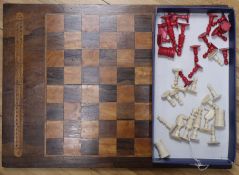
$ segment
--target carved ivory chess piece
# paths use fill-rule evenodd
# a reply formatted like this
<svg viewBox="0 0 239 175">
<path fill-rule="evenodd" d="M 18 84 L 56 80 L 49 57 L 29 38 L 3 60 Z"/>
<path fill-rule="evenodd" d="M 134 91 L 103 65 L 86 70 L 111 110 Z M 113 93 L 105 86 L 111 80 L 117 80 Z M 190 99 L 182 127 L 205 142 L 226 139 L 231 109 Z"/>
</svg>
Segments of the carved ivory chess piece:
<svg viewBox="0 0 239 175">
<path fill-rule="evenodd" d="M 215 112 L 214 127 L 217 128 L 224 128 L 225 126 L 225 111 L 217 106 L 215 106 Z"/>
<path fill-rule="evenodd" d="M 168 90 L 164 92 L 161 97 L 163 100 L 167 100 L 174 108 L 176 105 L 176 104 L 175 100 L 171 97 L 170 92 L 170 90 Z"/>
<path fill-rule="evenodd" d="M 181 140 L 180 133 L 181 129 L 186 126 L 185 125 L 186 116 L 182 114 L 181 114 L 177 116 L 176 121 L 176 125 L 174 127 L 171 132 L 171 137 L 177 140 Z"/>
<path fill-rule="evenodd" d="M 217 62 L 220 66 L 223 66 L 225 64 L 223 62 L 217 54 L 218 54 L 218 49 L 215 49 L 214 51 L 208 54 L 208 58 L 209 60 L 213 60 Z"/>
<path fill-rule="evenodd" d="M 217 145 L 221 143 L 216 140 L 215 129 L 213 125 L 211 127 L 211 133 L 210 142 L 209 140 L 208 145 Z"/>
<path fill-rule="evenodd" d="M 162 141 L 160 138 L 158 142 L 154 144 L 158 152 L 159 156 L 159 157 L 163 159 L 164 158 L 166 158 L 170 156 L 170 154 L 166 147 Z"/>
<path fill-rule="evenodd" d="M 159 116 L 157 118 L 169 131 L 170 132 L 173 130 L 174 126 L 172 125 L 163 118 Z"/>
<path fill-rule="evenodd" d="M 185 141 L 189 141 L 190 139 L 190 131 L 192 130 L 193 126 L 194 117 L 192 113 L 191 113 L 187 120 L 187 122 L 185 128 L 185 129 L 182 136 L 180 137 Z"/>
<path fill-rule="evenodd" d="M 182 99 L 181 99 L 179 95 L 179 91 L 177 90 L 171 90 L 170 92 L 170 96 L 173 97 L 174 97 L 174 98 L 178 103 L 179 105 L 183 105 Z"/>
<path fill-rule="evenodd" d="M 197 138 L 198 134 L 198 130 L 201 126 L 201 121 L 202 111 L 203 111 L 202 107 L 199 107 L 195 113 L 193 113 L 195 118 L 193 124 L 193 130 L 191 134 L 190 140 L 193 141 L 194 141 L 198 142 L 199 140 Z"/>
<path fill-rule="evenodd" d="M 197 87 L 197 83 L 198 79 L 197 78 L 193 78 L 193 82 L 188 86 L 187 85 L 186 91 L 191 93 L 195 93 L 194 94 L 198 92 L 196 91 Z"/>
<path fill-rule="evenodd" d="M 218 99 L 222 96 L 218 94 L 213 87 L 209 84 L 208 83 L 207 87 L 213 99 L 213 101 L 219 100 Z"/>
<path fill-rule="evenodd" d="M 177 140 L 181 140 L 180 136 L 180 132 L 181 130 L 185 125 L 186 116 L 182 114 L 181 114 L 177 116 L 176 120 L 176 124 L 173 126 L 163 118 L 159 116 L 157 118 L 168 130 L 169 128 L 169 133 L 171 137 Z"/>
<path fill-rule="evenodd" d="M 201 103 L 203 104 L 201 105 L 208 105 L 212 107 L 214 105 L 212 100 L 213 100 L 209 94 L 207 95 L 203 98 L 203 99 Z"/>
<path fill-rule="evenodd" d="M 204 126 L 205 127 L 201 128 L 201 131 L 208 132 L 210 132 L 211 129 L 209 127 L 209 122 L 213 119 L 215 114 L 215 110 L 212 108 L 205 114 L 204 119 L 205 120 L 204 123 L 205 121 Z"/>
<path fill-rule="evenodd" d="M 175 69 L 172 69 L 173 74 L 174 72 L 174 81 L 173 85 L 174 87 L 178 85 L 179 75 L 178 73 L 180 73 L 178 72 L 183 70 L 179 68 L 174 68 Z"/>
</svg>

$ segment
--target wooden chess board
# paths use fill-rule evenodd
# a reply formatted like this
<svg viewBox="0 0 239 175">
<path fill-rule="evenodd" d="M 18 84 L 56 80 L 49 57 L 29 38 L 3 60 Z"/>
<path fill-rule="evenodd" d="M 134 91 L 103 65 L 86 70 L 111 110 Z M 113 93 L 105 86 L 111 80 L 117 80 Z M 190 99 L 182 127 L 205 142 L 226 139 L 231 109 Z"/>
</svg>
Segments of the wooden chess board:
<svg viewBox="0 0 239 175">
<path fill-rule="evenodd" d="M 151 129 L 152 43 L 152 34 L 155 6 L 144 6 L 74 5 L 4 5 L 4 47 L 3 108 L 3 166 L 8 167 L 152 167 L 151 154 Z M 22 84 L 18 85 L 18 75 L 19 65 L 16 59 L 20 57 L 22 52 Z M 16 40 L 21 37 L 16 22 L 22 23 L 23 35 L 23 40 Z M 21 15 L 22 19 L 17 18 L 17 13 Z M 22 91 L 18 91 L 19 87 L 23 87 Z"/>
</svg>

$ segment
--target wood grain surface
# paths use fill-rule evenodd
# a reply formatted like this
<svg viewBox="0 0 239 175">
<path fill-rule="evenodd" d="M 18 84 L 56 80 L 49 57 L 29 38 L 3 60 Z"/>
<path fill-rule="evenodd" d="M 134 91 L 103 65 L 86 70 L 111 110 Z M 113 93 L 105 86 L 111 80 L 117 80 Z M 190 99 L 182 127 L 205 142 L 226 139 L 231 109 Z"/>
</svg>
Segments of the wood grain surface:
<svg viewBox="0 0 239 175">
<path fill-rule="evenodd" d="M 159 173 L 168 174 L 239 174 L 239 169 L 238 158 L 232 169 L 228 170 L 224 170 L 210 169 L 202 173 L 195 169 L 172 168 L 150 169 L 10 169 L 0 168 L 0 174 L 62 174 L 161 174 Z M 108 0 L 104 1 L 96 0 L 92 0 L 88 1 L 84 0 L 69 0 L 71 1 L 57 0 L 52 1 L 50 0 L 15 0 L 4 1 L 4 3 L 43 3 L 54 4 L 65 3 L 98 4 L 157 4 L 184 5 L 184 4 L 191 5 L 227 4 L 235 9 L 237 16 L 237 22 L 239 18 L 239 0 L 228 0 L 230 1 L 217 0 L 204 2 L 197 0 L 193 1 L 187 0 L 180 1 L 172 0 L 151 0 L 147 1 L 141 0 L 137 1 L 137 0 L 128 1 L 124 0 Z M 0 29 L 0 35 L 1 39 L 0 46 L 1 52 L 2 50 L 2 3 L 0 7 L 1 12 Z M 104 153 L 106 152 L 109 154 L 114 153 L 114 148 L 110 146 L 111 149 L 105 150 L 100 148 L 100 151 Z M 114 142 L 111 140 L 103 140 L 102 143 L 104 145 L 114 145 Z M 73 46 L 70 45 L 69 47 L 76 47 L 80 45 L 76 40 Z M 112 29 L 112 27 L 107 26 L 101 30 L 106 30 Z M 54 63 L 54 55 L 51 64 L 55 64 L 59 65 L 63 63 Z M 74 145 L 74 141 L 68 140 L 69 145 Z M 141 58 L 139 58 L 139 64 L 143 61 L 148 61 Z M 122 30 L 130 30 L 130 26 L 127 28 L 122 27 Z M 112 104 L 109 109 L 115 110 L 115 108 Z M 237 32 L 237 44 L 239 40 L 239 33 Z M 102 43 L 107 47 L 108 45 L 106 41 Z M 239 50 L 237 47 L 237 56 L 239 56 Z M 104 115 L 107 111 L 103 112 L 101 117 L 104 117 Z M 239 145 L 237 144 L 237 153 L 239 152 L 238 147 Z M 239 99 L 237 92 L 237 103 Z M 103 111 L 105 106 L 101 106 Z M 0 61 L 2 65 L 2 56 Z M 141 70 L 138 70 L 139 76 Z M 0 78 L 2 79 L 2 74 L 0 74 Z M 237 141 L 239 142 L 239 137 L 237 137 Z M 141 150 L 140 146 L 137 150 Z M 238 23 L 237 25 L 237 30 L 238 32 Z M 0 89 L 2 92 L 2 85 Z M 109 103 L 104 105 L 110 105 Z M 114 115 L 110 116 L 114 118 Z M 147 143 L 142 141 L 141 143 Z M 60 149 L 55 151 L 61 151 Z M 93 64 L 91 63 L 85 63 L 88 64 Z M 2 71 L 2 66 L 1 67 L 1 73 Z M 72 108 L 68 110 L 73 110 Z M 148 45 L 149 43 L 145 43 Z M 123 57 L 122 60 L 123 63 Z M 54 124 L 57 125 L 57 123 Z"/>
</svg>

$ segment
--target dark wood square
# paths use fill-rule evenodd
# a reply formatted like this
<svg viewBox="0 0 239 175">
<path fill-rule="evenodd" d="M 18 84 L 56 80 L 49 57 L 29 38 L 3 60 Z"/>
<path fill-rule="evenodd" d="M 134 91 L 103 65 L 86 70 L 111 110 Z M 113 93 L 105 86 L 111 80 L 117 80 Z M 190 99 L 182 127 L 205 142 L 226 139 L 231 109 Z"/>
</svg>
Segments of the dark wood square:
<svg viewBox="0 0 239 175">
<path fill-rule="evenodd" d="M 81 65 L 82 52 L 81 49 L 71 49 L 69 50 L 65 50 L 64 53 L 64 65 L 67 66 L 77 66 Z"/>
<path fill-rule="evenodd" d="M 85 84 L 99 84 L 99 68 L 97 67 L 83 67 L 82 70 L 82 83 Z"/>
<path fill-rule="evenodd" d="M 42 140 L 44 140 L 44 135 L 38 134 L 40 133 L 44 130 L 44 126 L 40 125 L 37 123 L 38 124 L 28 125 L 30 124 L 26 125 L 28 127 L 24 127 L 23 134 L 23 140 L 25 144 L 28 144 L 34 146 L 39 146 L 39 144 L 42 144 Z M 29 132 L 30 129 L 33 132 Z M 36 150 L 33 152 L 37 152 Z M 34 139 L 37 138 L 39 139 Z"/>
<path fill-rule="evenodd" d="M 81 85 L 65 85 L 64 88 L 64 101 L 67 102 L 81 102 Z"/>
<path fill-rule="evenodd" d="M 152 30 L 152 15 L 135 15 L 135 26 L 134 24 L 135 28 L 135 31 L 138 32 L 151 32 Z"/>
<path fill-rule="evenodd" d="M 134 49 L 135 45 L 135 39 L 134 32 L 120 32 L 122 33 L 118 33 L 117 40 L 117 48 L 120 49 Z"/>
<path fill-rule="evenodd" d="M 103 32 L 116 32 L 117 28 L 117 20 L 116 16 L 103 15 L 105 16 L 100 16 L 100 31 Z"/>
<path fill-rule="evenodd" d="M 48 69 L 47 67 L 47 84 L 50 85 L 59 85 L 64 84 L 64 68 L 53 67 L 49 67 Z"/>
<path fill-rule="evenodd" d="M 99 33 L 97 32 L 82 32 L 82 48 L 99 48 Z"/>
<path fill-rule="evenodd" d="M 119 156 L 134 155 L 134 139 L 117 139 L 117 155 Z"/>
<path fill-rule="evenodd" d="M 118 68 L 117 71 L 117 80 L 118 84 L 134 84 L 135 78 L 135 72 L 134 68 Z"/>
<path fill-rule="evenodd" d="M 81 134 L 80 130 L 81 131 L 80 121 L 74 120 L 64 120 L 64 137 L 71 138 L 79 138 Z"/>
<path fill-rule="evenodd" d="M 61 138 L 48 138 L 46 141 L 46 154 L 49 155 L 63 155 L 64 150 L 63 149 L 63 139 Z"/>
<path fill-rule="evenodd" d="M 81 150 L 80 150 L 82 155 L 98 155 L 99 151 L 99 143 L 98 139 L 87 139 L 79 141 L 81 142 Z"/>
<path fill-rule="evenodd" d="M 151 135 L 152 132 L 150 131 L 152 130 L 151 125 L 151 121 L 135 121 L 135 136 L 136 138 L 140 138 L 151 137 L 152 133 Z"/>
<path fill-rule="evenodd" d="M 60 32 L 58 33 L 47 33 L 47 49 L 50 50 L 63 50 L 64 48 L 64 33 Z"/>
<path fill-rule="evenodd" d="M 64 107 L 63 109 L 63 104 L 57 104 L 51 103 L 53 104 L 48 103 L 50 104 L 47 104 L 47 120 L 63 120 L 64 114 L 63 116 L 63 111 Z"/>
<path fill-rule="evenodd" d="M 65 14 L 64 17 L 64 31 L 68 32 L 77 31 L 81 31 L 81 15 L 77 15 Z"/>
<path fill-rule="evenodd" d="M 100 49 L 100 65 L 103 66 L 116 66 L 117 64 L 117 50 L 115 49 Z"/>
<path fill-rule="evenodd" d="M 135 88 L 135 102 L 151 102 L 152 100 L 152 86 L 150 85 L 136 85 Z"/>
<path fill-rule="evenodd" d="M 84 104 L 84 106 L 83 104 L 81 108 L 81 112 L 80 116 L 81 120 L 97 120 L 99 117 L 99 105 L 97 104 Z"/>
<path fill-rule="evenodd" d="M 152 64 L 152 50 L 150 49 L 136 49 L 135 52 L 135 66 L 151 66 Z"/>
<path fill-rule="evenodd" d="M 118 103 L 117 106 L 117 119 L 127 120 L 130 119 L 134 119 L 134 111 L 135 113 L 134 109 L 135 111 L 134 107 L 134 103 Z"/>
<path fill-rule="evenodd" d="M 115 138 L 117 133 L 117 122 L 114 120 L 101 120 L 99 123 L 99 137 L 102 138 Z"/>
<path fill-rule="evenodd" d="M 116 102 L 117 100 L 117 86 L 115 85 L 100 85 L 100 102 Z"/>
</svg>

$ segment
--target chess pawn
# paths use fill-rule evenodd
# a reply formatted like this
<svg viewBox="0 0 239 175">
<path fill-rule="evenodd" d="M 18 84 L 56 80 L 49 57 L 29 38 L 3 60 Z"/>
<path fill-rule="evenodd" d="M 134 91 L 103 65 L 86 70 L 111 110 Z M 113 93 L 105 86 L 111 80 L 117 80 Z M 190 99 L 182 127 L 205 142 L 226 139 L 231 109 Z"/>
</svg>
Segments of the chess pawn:
<svg viewBox="0 0 239 175">
<path fill-rule="evenodd" d="M 213 101 L 219 100 L 218 99 L 222 96 L 218 94 L 213 87 L 209 84 L 208 83 L 207 87 L 210 93 L 213 98 Z"/>
<path fill-rule="evenodd" d="M 215 114 L 214 127 L 217 128 L 224 128 L 225 126 L 225 111 L 217 106 L 215 108 Z"/>
<path fill-rule="evenodd" d="M 209 60 L 213 60 L 219 64 L 221 66 L 225 65 L 224 64 L 224 62 L 218 57 L 217 52 L 218 54 L 218 49 L 216 49 L 214 50 L 207 54 L 209 55 L 207 56 Z"/>
<path fill-rule="evenodd" d="M 182 114 L 181 114 L 177 116 L 176 120 L 176 124 L 172 131 L 171 132 L 171 137 L 177 140 L 181 140 L 180 136 L 180 132 L 181 130 L 185 125 L 186 116 Z"/>
<path fill-rule="evenodd" d="M 197 137 L 198 133 L 198 130 L 201 126 L 201 121 L 202 109 L 200 108 L 198 108 L 197 112 L 197 116 L 196 114 L 195 119 L 193 123 L 193 130 L 191 135 L 190 140 L 194 141 L 198 141 Z"/>
<path fill-rule="evenodd" d="M 176 86 L 178 85 L 179 73 L 178 75 L 179 71 L 183 71 L 181 70 L 183 69 L 176 68 L 172 69 L 172 70 L 174 74 L 174 78 L 175 76 L 173 85 Z"/>
<path fill-rule="evenodd" d="M 221 143 L 216 140 L 215 129 L 213 125 L 211 127 L 211 131 L 210 135 L 211 133 L 210 142 L 209 140 L 208 145 L 217 145 Z"/>
<path fill-rule="evenodd" d="M 193 126 L 194 116 L 191 114 L 187 120 L 187 123 L 184 131 L 183 136 L 181 136 L 182 139 L 186 141 L 189 141 L 190 140 L 190 136 L 188 135 L 190 135 L 190 131 L 191 131 Z"/>
<path fill-rule="evenodd" d="M 166 147 L 160 138 L 159 141 L 155 144 L 154 144 L 158 152 L 159 156 L 159 157 L 163 159 L 163 158 L 167 158 L 171 155 L 170 154 Z"/>
<path fill-rule="evenodd" d="M 208 132 L 210 132 L 209 123 L 214 117 L 215 113 L 215 110 L 212 108 L 205 114 L 204 119 L 205 121 L 204 126 L 205 127 L 201 128 L 201 131 Z"/>
<path fill-rule="evenodd" d="M 183 104 L 182 100 L 178 94 L 179 94 L 179 91 L 175 90 L 171 90 L 173 91 L 170 91 L 170 96 L 173 97 L 174 97 L 174 99 L 180 104 L 178 105 L 183 105 Z"/>
<path fill-rule="evenodd" d="M 171 105 L 171 106 L 175 107 L 176 105 L 176 103 L 170 95 L 170 90 L 167 90 L 169 91 L 165 91 L 162 95 L 161 97 L 163 100 L 167 100 Z"/>
</svg>

